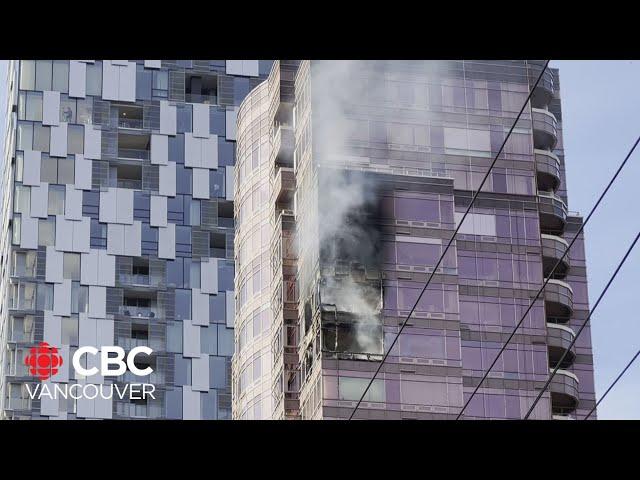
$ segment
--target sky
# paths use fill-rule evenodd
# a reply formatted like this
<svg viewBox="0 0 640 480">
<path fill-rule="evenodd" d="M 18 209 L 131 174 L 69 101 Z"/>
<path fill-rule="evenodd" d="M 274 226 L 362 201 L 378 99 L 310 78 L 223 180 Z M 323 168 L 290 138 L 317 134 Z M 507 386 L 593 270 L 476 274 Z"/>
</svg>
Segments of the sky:
<svg viewBox="0 0 640 480">
<path fill-rule="evenodd" d="M 640 133 L 639 113 L 640 109 L 640 61 L 552 61 L 550 66 L 560 68 L 560 74 L 564 145 L 570 210 L 578 211 L 585 217 Z M 640 215 L 635 211 L 640 175 L 640 149 L 639 147 L 586 227 L 586 249 L 590 304 L 593 305 L 616 266 L 640 228 Z M 640 320 L 633 317 L 634 301 L 640 294 L 640 247 L 635 248 L 591 319 L 595 369 L 596 393 L 599 397 L 640 347 Z M 609 394 L 599 407 L 598 416 L 602 419 L 640 419 L 640 361 L 637 362 Z M 0 141 L 3 141 L 5 120 L 7 61 L 0 61 Z"/>
</svg>

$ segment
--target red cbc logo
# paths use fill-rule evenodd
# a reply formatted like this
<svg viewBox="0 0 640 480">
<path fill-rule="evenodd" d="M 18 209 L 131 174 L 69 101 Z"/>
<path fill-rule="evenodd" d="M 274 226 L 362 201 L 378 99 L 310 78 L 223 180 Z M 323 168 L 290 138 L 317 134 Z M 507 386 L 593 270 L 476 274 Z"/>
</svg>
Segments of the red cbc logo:
<svg viewBox="0 0 640 480">
<path fill-rule="evenodd" d="M 46 380 L 58 373 L 58 369 L 63 363 L 63 358 L 59 355 L 57 347 L 51 346 L 46 342 L 42 342 L 36 347 L 32 347 L 29 354 L 25 357 L 24 363 L 29 367 L 30 374 L 37 377 L 41 380 Z"/>
</svg>

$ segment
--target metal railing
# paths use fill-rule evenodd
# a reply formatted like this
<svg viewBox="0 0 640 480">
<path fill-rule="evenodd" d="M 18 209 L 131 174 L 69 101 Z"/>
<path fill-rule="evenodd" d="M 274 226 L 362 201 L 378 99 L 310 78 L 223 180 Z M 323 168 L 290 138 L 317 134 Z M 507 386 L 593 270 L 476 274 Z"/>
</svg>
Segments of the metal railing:
<svg viewBox="0 0 640 480">
<path fill-rule="evenodd" d="M 149 159 L 149 150 L 136 149 L 132 149 L 118 148 L 118 158 L 126 159 L 145 160 Z"/>
<path fill-rule="evenodd" d="M 143 129 L 143 119 L 127 118 L 118 118 L 118 127 L 122 128 L 133 129 Z"/>
<path fill-rule="evenodd" d="M 218 99 L 217 95 L 208 95 L 194 94 L 187 93 L 185 96 L 185 102 L 190 103 L 200 103 L 214 105 L 218 105 Z"/>
<path fill-rule="evenodd" d="M 123 315 L 133 317 L 150 318 L 154 318 L 159 316 L 156 308 L 152 307 L 128 306 L 120 306 L 119 312 Z"/>
</svg>

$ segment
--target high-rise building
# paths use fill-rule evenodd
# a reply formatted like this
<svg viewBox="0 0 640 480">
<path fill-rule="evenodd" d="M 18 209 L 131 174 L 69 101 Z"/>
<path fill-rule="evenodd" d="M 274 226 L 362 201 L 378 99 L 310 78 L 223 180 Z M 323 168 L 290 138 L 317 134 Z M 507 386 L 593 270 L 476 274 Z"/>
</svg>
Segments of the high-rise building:
<svg viewBox="0 0 640 480">
<path fill-rule="evenodd" d="M 2 418 L 18 419 L 131 418 L 223 419 L 231 417 L 231 359 L 234 348 L 234 264 L 233 171 L 238 107 L 246 95 L 267 77 L 273 62 L 253 60 L 24 60 L 9 63 L 7 128 L 2 175 L 3 198 L 0 279 L 0 394 Z M 138 362 L 155 370 L 144 380 L 156 386 L 155 399 L 30 399 L 28 387 L 40 384 L 24 361 L 31 348 L 44 341 L 57 348 L 63 365 L 44 385 L 125 384 L 136 380 L 130 371 L 118 377 L 79 376 L 70 359 L 81 346 L 120 346 L 127 352 L 137 346 L 149 346 L 154 353 Z M 96 357 L 86 356 L 88 368 Z"/>
<path fill-rule="evenodd" d="M 236 263 L 235 352 L 233 363 L 233 418 L 293 419 L 348 418 L 422 289 L 545 64 L 540 61 L 301 61 L 276 61 L 267 80 L 250 92 L 239 108 L 235 176 Z M 568 210 L 558 70 L 547 69 L 450 249 L 357 412 L 355 419 L 455 419 L 584 220 Z M 576 328 L 589 312 L 583 238 L 581 234 L 497 363 L 464 412 L 463 418 L 522 418 L 576 334 Z M 568 419 L 583 416 L 594 404 L 593 363 L 590 334 L 587 328 L 572 348 L 531 418 Z"/>
</svg>

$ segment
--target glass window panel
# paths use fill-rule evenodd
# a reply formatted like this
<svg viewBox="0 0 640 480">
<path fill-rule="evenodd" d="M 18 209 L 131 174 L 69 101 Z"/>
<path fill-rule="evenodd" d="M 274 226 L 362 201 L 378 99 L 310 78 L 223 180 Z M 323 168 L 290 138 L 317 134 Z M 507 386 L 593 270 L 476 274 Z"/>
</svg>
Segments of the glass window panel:
<svg viewBox="0 0 640 480">
<path fill-rule="evenodd" d="M 16 185 L 14 192 L 14 212 L 29 215 L 30 213 L 30 187 L 21 185 Z"/>
<path fill-rule="evenodd" d="M 77 103 L 77 123 L 84 124 L 92 124 L 92 120 L 93 100 L 90 96 L 85 99 L 78 99 L 76 103 Z"/>
<path fill-rule="evenodd" d="M 49 185 L 48 194 L 48 215 L 63 215 L 65 207 L 65 187 L 57 185 Z"/>
<path fill-rule="evenodd" d="M 39 219 L 38 228 L 38 246 L 53 246 L 55 243 L 55 217 L 50 217 L 47 219 Z"/>
<path fill-rule="evenodd" d="M 33 150 L 33 124 L 29 122 L 19 122 L 18 125 L 17 131 L 16 150 Z"/>
<path fill-rule="evenodd" d="M 52 60 L 36 60 L 36 77 L 35 90 L 52 90 Z"/>
<path fill-rule="evenodd" d="M 19 89 L 24 90 L 35 90 L 35 75 L 36 71 L 35 66 L 35 60 L 21 60 L 20 63 L 20 72 Z"/>
<path fill-rule="evenodd" d="M 41 163 L 40 174 L 41 172 L 40 181 L 45 182 L 51 184 L 57 183 L 58 174 L 57 171 L 58 163 L 57 159 L 49 157 L 50 156 L 46 154 L 42 154 Z"/>
<path fill-rule="evenodd" d="M 68 144 L 67 149 L 68 153 L 73 154 L 84 154 L 84 127 L 80 125 L 68 125 Z"/>
<path fill-rule="evenodd" d="M 96 62 L 93 64 L 86 64 L 86 95 L 102 96 L 102 62 Z"/>
<path fill-rule="evenodd" d="M 33 150 L 38 151 L 45 152 L 49 153 L 50 137 L 50 127 L 39 124 L 34 124 L 33 133 Z"/>
<path fill-rule="evenodd" d="M 70 279 L 76 281 L 80 281 L 80 254 L 74 253 L 64 253 L 63 262 L 63 279 Z"/>
<path fill-rule="evenodd" d="M 25 117 L 26 120 L 42 122 L 43 95 L 41 92 L 27 92 L 26 96 Z"/>
<path fill-rule="evenodd" d="M 69 317 L 62 317 L 61 328 L 62 326 L 62 344 L 67 345 L 78 345 L 78 317 L 76 315 Z"/>
<path fill-rule="evenodd" d="M 178 320 L 191 319 L 191 290 L 177 289 L 175 291 L 175 318 Z"/>
<path fill-rule="evenodd" d="M 59 158 L 58 161 L 58 174 L 57 183 L 62 184 L 74 184 L 74 176 L 75 162 L 74 158 Z"/>
<path fill-rule="evenodd" d="M 65 60 L 55 60 L 53 63 L 53 76 L 52 89 L 59 92 L 64 93 L 68 93 L 69 73 L 69 61 Z"/>
<path fill-rule="evenodd" d="M 76 123 L 76 100 L 65 95 L 61 95 L 60 100 L 60 115 L 59 120 L 62 122 L 72 123 Z"/>
</svg>

